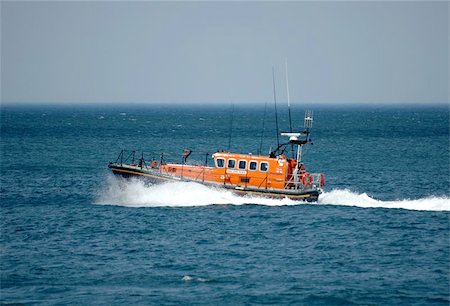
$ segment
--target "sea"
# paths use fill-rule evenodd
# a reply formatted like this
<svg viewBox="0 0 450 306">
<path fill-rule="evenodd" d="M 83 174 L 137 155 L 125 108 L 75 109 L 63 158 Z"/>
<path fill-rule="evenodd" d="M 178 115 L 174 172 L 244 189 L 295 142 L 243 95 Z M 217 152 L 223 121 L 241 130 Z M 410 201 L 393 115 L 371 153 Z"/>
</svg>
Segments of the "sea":
<svg viewBox="0 0 450 306">
<path fill-rule="evenodd" d="M 128 180 L 113 177 L 107 163 L 115 161 L 122 149 L 148 160 L 163 158 L 167 161 L 181 162 L 184 148 L 193 151 L 187 162 L 211 165 L 211 155 L 218 150 L 266 155 L 277 146 L 277 129 L 273 104 L 235 105 L 139 105 L 135 104 L 93 105 L 1 105 L 0 250 L 0 304 L 180 305 L 450 305 L 450 208 L 449 105 L 309 105 L 314 114 L 311 141 L 305 148 L 303 158 L 307 171 L 325 173 L 326 185 L 316 204 L 292 200 L 236 196 L 228 191 L 213 189 L 194 183 L 180 182 L 154 185 L 135 179 Z M 292 105 L 292 130 L 302 130 L 305 106 Z M 279 133 L 290 129 L 287 107 L 278 106 L 277 117 Z"/>
</svg>

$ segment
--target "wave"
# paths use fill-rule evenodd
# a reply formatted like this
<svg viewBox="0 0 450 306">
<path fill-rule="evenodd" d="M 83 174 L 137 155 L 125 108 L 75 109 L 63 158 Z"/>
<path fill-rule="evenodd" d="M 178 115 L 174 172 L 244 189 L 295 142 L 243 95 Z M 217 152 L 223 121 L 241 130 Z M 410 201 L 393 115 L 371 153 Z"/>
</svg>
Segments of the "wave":
<svg viewBox="0 0 450 306">
<path fill-rule="evenodd" d="M 398 208 L 412 210 L 437 211 L 450 211 L 450 197 L 440 197 L 434 196 L 418 199 L 405 199 L 390 201 L 383 201 L 372 198 L 365 193 L 359 194 L 346 189 L 342 190 L 337 190 L 332 190 L 328 192 L 324 192 L 319 198 L 318 204 L 338 205 L 345 206 L 355 206 L 365 208 Z"/>
<path fill-rule="evenodd" d="M 245 204 L 256 204 L 272 206 L 304 204 L 301 202 L 295 201 L 288 199 L 270 199 L 259 197 L 249 197 L 237 196 L 230 191 L 221 189 L 208 187 L 198 183 L 190 182 L 171 182 L 163 184 L 153 185 L 148 185 L 142 180 L 133 178 L 128 180 L 114 177 L 108 177 L 105 188 L 99 193 L 96 204 L 107 204 L 134 207 L 179 207 L 204 206 L 218 204 L 244 205 Z"/>
<path fill-rule="evenodd" d="M 208 187 L 197 183 L 189 182 L 173 182 L 156 185 L 149 185 L 139 179 L 133 179 L 127 180 L 110 176 L 108 176 L 105 186 L 99 193 L 95 204 L 110 205 L 117 205 L 131 207 L 181 207 L 204 206 L 219 204 L 226 205 L 226 204 L 237 205 L 251 204 L 271 206 L 300 205 L 329 205 L 352 206 L 367 208 L 398 208 L 412 210 L 439 211 L 450 211 L 450 197 L 430 197 L 412 200 L 406 199 L 391 201 L 383 201 L 372 198 L 365 193 L 359 194 L 346 189 L 338 189 L 325 192 L 320 196 L 317 204 L 309 204 L 305 202 L 291 200 L 287 198 L 281 199 L 270 199 L 261 197 L 249 196 L 244 197 L 235 195 L 231 191 Z"/>
</svg>

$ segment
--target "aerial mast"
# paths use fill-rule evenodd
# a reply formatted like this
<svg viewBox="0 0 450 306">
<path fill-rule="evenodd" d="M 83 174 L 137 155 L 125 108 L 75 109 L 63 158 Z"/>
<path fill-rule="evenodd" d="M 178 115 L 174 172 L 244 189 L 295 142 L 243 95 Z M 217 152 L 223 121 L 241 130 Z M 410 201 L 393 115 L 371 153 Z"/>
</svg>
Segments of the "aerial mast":
<svg viewBox="0 0 450 306">
<path fill-rule="evenodd" d="M 273 84 L 274 103 L 275 111 L 276 130 L 277 142 L 277 144 L 278 148 L 280 144 L 279 141 L 279 134 L 278 121 L 277 110 L 276 95 L 275 80 L 274 71 L 274 67 L 272 66 Z"/>
<path fill-rule="evenodd" d="M 230 151 L 231 147 L 232 131 L 234 112 L 234 104 L 231 104 L 231 113 L 230 117 L 229 132 L 228 147 L 228 151 Z"/>
<path fill-rule="evenodd" d="M 311 110 L 306 110 L 305 113 L 304 122 L 304 126 L 305 130 L 304 132 L 306 143 L 308 140 L 311 127 L 312 129 L 313 121 L 313 111 Z M 299 164 L 301 163 L 302 155 L 302 145 L 299 145 L 297 151 L 297 163 Z"/>
<path fill-rule="evenodd" d="M 288 132 L 292 133 L 292 126 L 291 113 L 290 100 L 289 83 L 288 72 L 287 57 L 285 60 L 285 65 L 286 81 L 287 99 L 288 106 L 289 124 L 290 131 Z"/>
<path fill-rule="evenodd" d="M 263 140 L 265 128 L 266 111 L 267 107 L 267 101 L 265 101 L 264 112 L 262 126 L 262 131 L 260 140 L 260 144 L 258 152 L 258 155 L 261 155 L 262 149 Z"/>
<path fill-rule="evenodd" d="M 291 133 L 293 132 L 292 127 L 291 113 L 290 100 L 289 84 L 288 71 L 287 58 L 285 58 L 285 67 L 286 81 L 287 99 L 288 106 L 289 124 L 289 132 Z M 294 159 L 295 157 L 294 147 L 292 143 L 291 148 L 291 149 L 293 157 Z"/>
</svg>

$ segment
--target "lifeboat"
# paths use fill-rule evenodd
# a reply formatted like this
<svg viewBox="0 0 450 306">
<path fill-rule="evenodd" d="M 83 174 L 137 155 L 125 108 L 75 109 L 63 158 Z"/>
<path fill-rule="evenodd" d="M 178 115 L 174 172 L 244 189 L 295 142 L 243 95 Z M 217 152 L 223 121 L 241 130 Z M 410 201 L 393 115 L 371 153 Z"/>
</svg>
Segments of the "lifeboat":
<svg viewBox="0 0 450 306">
<path fill-rule="evenodd" d="M 167 163 L 162 153 L 160 160 L 145 161 L 141 153 L 141 158 L 135 163 L 135 151 L 126 158 L 122 150 L 115 162 L 110 162 L 108 166 L 114 174 L 126 177 L 138 177 L 148 180 L 154 184 L 173 181 L 197 182 L 208 186 L 226 189 L 240 195 L 260 196 L 274 198 L 287 198 L 312 202 L 317 201 L 325 183 L 324 174 L 308 172 L 302 160 L 302 147 L 310 142 L 309 136 L 313 118 L 305 116 L 305 131 L 296 133 L 281 133 L 281 136 L 288 137 L 288 141 L 279 145 L 267 156 L 218 151 L 211 155 L 214 165 L 191 165 L 186 162 L 191 150 L 184 149 L 182 163 Z M 289 148 L 293 150 L 292 158 L 287 157 L 286 152 Z"/>
</svg>

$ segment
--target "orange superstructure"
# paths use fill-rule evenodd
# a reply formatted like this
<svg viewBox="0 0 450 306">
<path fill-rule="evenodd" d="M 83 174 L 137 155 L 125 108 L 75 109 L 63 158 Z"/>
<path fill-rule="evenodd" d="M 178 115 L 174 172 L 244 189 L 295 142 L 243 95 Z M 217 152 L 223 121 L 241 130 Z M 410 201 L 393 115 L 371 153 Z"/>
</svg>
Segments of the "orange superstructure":
<svg viewBox="0 0 450 306">
<path fill-rule="evenodd" d="M 271 188 L 284 189 L 287 179 L 287 175 L 290 171 L 290 164 L 284 155 L 274 158 L 263 156 L 222 152 L 218 152 L 212 155 L 214 162 L 214 167 L 210 167 L 178 164 L 166 164 L 160 166 L 160 171 L 165 173 L 195 180 L 221 184 L 247 187 L 250 186 L 258 188 Z"/>
</svg>

